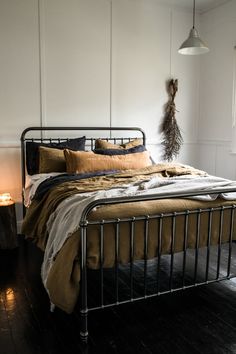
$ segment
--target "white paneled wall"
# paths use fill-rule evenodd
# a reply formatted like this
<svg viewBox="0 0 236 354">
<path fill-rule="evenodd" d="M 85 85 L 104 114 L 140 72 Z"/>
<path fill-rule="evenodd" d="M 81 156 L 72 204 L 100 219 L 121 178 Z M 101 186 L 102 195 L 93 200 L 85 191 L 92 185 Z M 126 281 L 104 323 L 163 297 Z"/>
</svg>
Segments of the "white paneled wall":
<svg viewBox="0 0 236 354">
<path fill-rule="evenodd" d="M 200 105 L 199 130 L 198 134 L 199 144 L 199 166 L 211 173 L 224 177 L 232 179 L 236 179 L 236 155 L 231 153 L 232 142 L 231 140 L 232 136 L 236 141 L 236 136 L 233 136 L 232 125 L 232 101 L 233 73 L 235 64 L 234 55 L 235 57 L 236 33 L 236 1 L 232 0 L 224 5 L 206 13 L 201 16 L 201 35 L 208 44 L 210 52 L 201 58 Z"/>
<path fill-rule="evenodd" d="M 179 79 L 179 91 L 176 98 L 176 103 L 178 111 L 176 115 L 185 141 L 179 158 L 182 162 L 197 165 L 197 147 L 196 143 L 198 120 L 199 94 L 199 58 L 187 58 L 177 54 L 178 47 L 186 37 L 191 26 L 192 17 L 191 10 L 178 9 L 157 0 L 0 0 L 0 41 L 1 45 L 0 66 L 1 87 L 0 92 L 0 162 L 1 166 L 0 192 L 10 191 L 17 202 L 21 202 L 20 160 L 19 139 L 22 130 L 29 126 L 45 125 L 118 126 L 141 126 L 147 133 L 148 145 L 155 160 L 160 161 L 162 157 L 160 142 L 160 127 L 163 117 L 163 107 L 167 100 L 166 80 L 172 77 Z"/>
<path fill-rule="evenodd" d="M 39 124 L 40 98 L 39 75 L 38 27 L 38 4 L 37 0 L 1 0 L 0 3 L 0 76 L 0 121 L 1 126 L 0 135 L 0 192 L 10 192 L 12 196 L 17 202 L 17 214 L 18 220 L 21 219 L 21 209 L 18 204 L 21 200 L 20 150 L 19 145 L 20 134 L 24 127 Z"/>
<path fill-rule="evenodd" d="M 112 125 L 128 125 L 139 126 L 143 128 L 147 134 L 148 138 L 157 141 L 160 119 L 163 114 L 163 105 L 165 104 L 167 97 L 165 89 L 165 83 L 170 74 L 169 70 L 170 66 L 170 44 L 171 30 L 170 21 L 171 12 L 168 8 L 159 6 L 157 2 L 153 1 L 143 1 L 122 0 L 114 2 L 113 8 L 112 55 Z"/>
<path fill-rule="evenodd" d="M 38 115 L 40 103 L 39 96 L 39 64 L 38 41 L 38 20 L 37 13 L 38 7 L 37 0 L 0 0 L 0 46 L 1 50 L 0 59 L 0 118 L 1 126 L 0 143 L 14 144 L 19 141 L 19 136 L 23 126 L 38 124 Z M 0 189 L 3 188 L 1 184 Z"/>
<path fill-rule="evenodd" d="M 44 57 L 43 73 L 45 108 L 45 116 L 42 121 L 48 125 L 97 125 L 106 126 L 110 124 L 109 118 L 110 84 L 110 2 L 106 0 L 71 0 L 67 1 L 63 0 L 40 0 L 43 4 L 41 13 L 42 23 L 42 38 Z"/>
</svg>

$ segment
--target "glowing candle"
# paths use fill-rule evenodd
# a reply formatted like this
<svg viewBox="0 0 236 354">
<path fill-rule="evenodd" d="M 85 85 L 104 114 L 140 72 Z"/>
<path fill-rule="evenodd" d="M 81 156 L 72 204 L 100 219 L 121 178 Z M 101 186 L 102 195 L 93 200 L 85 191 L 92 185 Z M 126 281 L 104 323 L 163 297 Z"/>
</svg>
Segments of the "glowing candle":
<svg viewBox="0 0 236 354">
<path fill-rule="evenodd" d="M 4 194 L 0 194 L 0 205 L 4 205 L 3 206 L 7 205 L 11 205 L 13 203 L 10 193 L 2 193 Z"/>
</svg>

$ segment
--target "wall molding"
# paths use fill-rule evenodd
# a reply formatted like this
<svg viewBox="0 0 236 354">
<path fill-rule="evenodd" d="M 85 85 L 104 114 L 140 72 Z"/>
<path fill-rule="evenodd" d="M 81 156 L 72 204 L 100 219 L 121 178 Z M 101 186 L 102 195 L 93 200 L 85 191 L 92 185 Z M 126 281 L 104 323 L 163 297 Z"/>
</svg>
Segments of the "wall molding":
<svg viewBox="0 0 236 354">
<path fill-rule="evenodd" d="M 21 148 L 21 146 L 20 142 L 16 141 L 12 141 L 14 142 L 1 142 L 0 145 L 0 149 L 3 148 Z M 147 138 L 146 143 L 148 145 L 155 145 L 160 146 L 163 144 L 158 140 L 157 142 L 157 139 L 153 138 Z M 203 144 L 202 143 L 206 144 L 213 145 L 213 143 L 204 142 L 192 141 L 187 141 L 183 142 L 183 145 L 198 145 L 199 143 Z M 224 140 L 223 142 L 222 140 L 221 144 L 225 144 Z M 230 142 L 231 141 L 227 142 L 230 143 Z M 217 145 L 217 143 L 214 144 Z M 218 144 L 219 146 L 219 141 Z"/>
<path fill-rule="evenodd" d="M 45 62 L 45 16 L 43 16 L 45 12 L 45 5 L 44 0 L 38 0 L 38 40 L 39 62 L 39 86 L 40 116 L 40 125 L 44 127 L 47 123 L 46 118 L 46 83 Z"/>
<path fill-rule="evenodd" d="M 160 142 L 161 141 L 154 138 L 147 138 L 146 141 L 146 145 L 156 145 L 160 146 L 163 144 Z M 197 145 L 200 143 L 197 141 L 185 141 L 184 140 L 183 145 Z"/>
<path fill-rule="evenodd" d="M 198 140 L 198 144 L 211 145 L 220 145 L 231 144 L 231 140 Z"/>
</svg>

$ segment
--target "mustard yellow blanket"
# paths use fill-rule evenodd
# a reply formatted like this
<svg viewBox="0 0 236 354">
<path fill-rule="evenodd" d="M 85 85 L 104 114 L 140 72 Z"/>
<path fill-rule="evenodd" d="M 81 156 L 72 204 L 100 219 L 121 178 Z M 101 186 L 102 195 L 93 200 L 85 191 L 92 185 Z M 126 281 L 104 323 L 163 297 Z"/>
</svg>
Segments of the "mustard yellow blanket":
<svg viewBox="0 0 236 354">
<path fill-rule="evenodd" d="M 88 179 L 71 182 L 67 182 L 55 187 L 39 201 L 33 201 L 27 213 L 23 223 L 22 232 L 44 250 L 47 243 L 48 234 L 46 224 L 51 214 L 64 199 L 74 194 L 103 189 L 107 189 L 140 180 L 146 181 L 155 176 L 166 178 L 181 175 L 205 175 L 205 172 L 197 170 L 191 167 L 174 164 L 157 164 L 141 170 L 124 171 L 113 175 L 94 177 Z M 69 313 L 73 311 L 79 293 L 80 271 L 79 257 L 80 241 L 80 231 L 78 230 L 67 240 L 55 258 L 47 280 L 47 288 L 52 303 Z M 91 212 L 89 219 L 94 220 L 110 219 L 146 215 L 196 209 L 211 206 L 228 205 L 233 203 L 221 200 L 207 203 L 195 200 L 179 199 L 165 199 L 165 200 L 120 204 L 105 206 Z M 99 226 L 89 225 L 87 232 L 87 266 L 93 269 L 97 269 L 100 263 L 99 254 L 100 231 Z M 113 223 L 104 226 L 104 267 L 113 267 L 115 258 L 115 227 Z M 121 223 L 119 246 L 120 251 L 119 262 L 128 264 L 130 255 L 130 229 L 128 223 Z M 149 222 L 148 245 L 148 259 L 157 255 L 159 222 L 156 218 Z M 142 259 L 144 255 L 144 221 L 138 221 L 135 228 L 135 250 L 134 259 Z M 161 253 L 169 253 L 171 242 L 171 218 L 166 218 L 163 224 L 162 245 Z M 184 218 L 183 216 L 176 221 L 176 233 L 175 252 L 183 250 Z M 189 220 L 188 241 L 188 247 L 195 247 L 196 233 L 196 215 L 191 215 Z M 207 213 L 201 218 L 201 229 L 200 246 L 205 246 L 207 241 L 208 224 Z M 218 243 L 219 223 L 219 213 L 215 213 L 212 225 L 212 243 Z M 229 224 L 230 213 L 226 214 L 224 219 L 225 225 L 223 230 L 222 241 L 227 242 L 229 235 Z"/>
</svg>

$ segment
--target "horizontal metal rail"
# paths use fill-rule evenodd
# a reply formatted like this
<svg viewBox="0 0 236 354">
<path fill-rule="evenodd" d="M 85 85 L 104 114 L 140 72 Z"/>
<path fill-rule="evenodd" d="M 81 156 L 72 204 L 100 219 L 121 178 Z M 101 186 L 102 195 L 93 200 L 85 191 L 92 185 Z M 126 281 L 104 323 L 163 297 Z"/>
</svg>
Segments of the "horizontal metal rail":
<svg viewBox="0 0 236 354">
<path fill-rule="evenodd" d="M 79 225 L 82 227 L 84 225 L 92 224 L 92 222 L 88 220 L 88 214 L 95 208 L 102 206 L 114 204 L 147 201 L 166 199 L 190 198 L 192 197 L 199 196 L 217 194 L 221 194 L 223 189 L 216 189 L 213 191 L 207 191 L 176 193 L 167 193 L 151 194 L 138 196 L 120 197 L 111 198 L 94 200 L 85 207 L 82 213 Z M 236 192 L 236 187 L 224 190 L 224 193 Z M 176 215 L 185 215 L 185 212 L 176 212 Z M 202 209 L 202 212 L 209 211 L 213 208 Z M 169 217 L 174 214 L 169 212 Z M 233 208 L 230 205 L 229 209 Z M 219 211 L 221 208 L 219 206 Z M 136 221 L 137 219 L 139 217 L 136 217 Z M 191 213 L 191 210 L 188 212 Z M 140 220 L 142 220 L 142 216 L 141 218 Z M 227 208 L 227 206 L 224 207 Z M 96 222 L 93 223 L 96 224 Z M 113 222 L 115 221 L 110 221 Z"/>
<path fill-rule="evenodd" d="M 194 215 L 192 214 L 203 213 L 201 214 L 207 213 L 211 210 L 216 211 L 226 210 L 230 210 L 232 209 L 232 205 L 227 205 L 229 206 L 222 206 L 210 208 L 199 209 L 195 209 L 177 212 L 173 212 L 169 212 L 164 214 L 162 213 L 158 214 L 148 215 L 150 220 L 158 218 L 165 218 L 172 217 L 173 213 L 177 216 L 185 216 L 188 212 L 188 215 Z M 146 219 L 146 215 L 144 216 L 137 216 L 133 217 L 119 218 L 121 222 L 128 222 L 135 218 L 135 221 L 142 221 Z M 101 221 L 92 220 L 87 219 L 86 225 L 100 225 Z M 116 217 L 111 219 L 103 220 L 102 222 L 105 224 L 112 224 L 117 221 Z M 235 206 L 236 208 L 236 203 Z"/>
<path fill-rule="evenodd" d="M 26 134 L 31 131 L 74 131 L 72 130 L 79 131 L 137 131 L 141 132 L 144 137 L 145 135 L 144 131 L 141 128 L 137 127 L 90 127 L 92 126 L 86 127 L 82 126 L 84 127 L 73 126 L 69 127 L 53 126 L 50 126 L 46 127 L 29 127 L 24 130 L 21 135 L 21 141 L 24 141 L 25 139 Z"/>
<path fill-rule="evenodd" d="M 145 299 L 152 298 L 159 296 L 177 292 L 182 290 L 187 290 L 193 288 L 222 281 L 231 279 L 235 277 L 235 275 L 231 275 L 233 276 L 225 276 L 219 279 L 208 280 L 208 282 L 201 282 L 194 284 L 190 285 L 186 285 L 182 287 L 176 288 L 169 290 L 163 291 L 161 292 L 148 295 L 145 296 Z M 117 305 L 126 304 L 132 302 L 140 301 L 144 299 L 143 295 L 139 297 L 133 298 L 132 301 L 128 300 L 124 300 L 119 302 L 114 302 L 109 304 L 103 305 L 101 308 L 100 306 L 88 308 L 89 313 L 91 311 L 98 310 L 102 308 L 108 308 Z"/>
</svg>

